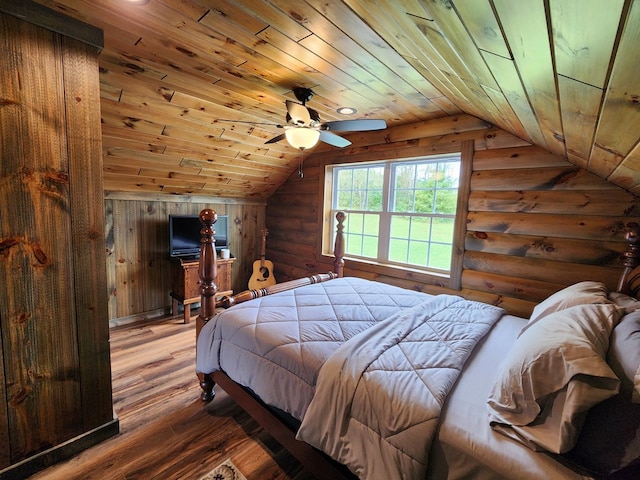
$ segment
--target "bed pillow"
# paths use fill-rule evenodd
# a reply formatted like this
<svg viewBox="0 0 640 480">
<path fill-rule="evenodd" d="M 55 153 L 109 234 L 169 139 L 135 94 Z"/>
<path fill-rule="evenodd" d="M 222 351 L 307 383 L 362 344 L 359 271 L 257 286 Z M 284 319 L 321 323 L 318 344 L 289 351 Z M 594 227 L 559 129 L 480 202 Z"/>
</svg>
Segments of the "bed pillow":
<svg viewBox="0 0 640 480">
<path fill-rule="evenodd" d="M 529 322 L 532 323 L 548 315 L 574 306 L 586 304 L 607 304 L 612 302 L 608 298 L 606 286 L 601 282 L 591 281 L 583 281 L 567 287 L 553 294 L 539 304 L 534 308 L 531 316 Z"/>
<path fill-rule="evenodd" d="M 623 309 L 625 314 L 631 313 L 637 310 L 640 310 L 640 301 L 634 298 L 622 293 L 618 292 L 610 292 L 608 297 L 611 302 L 616 304 L 619 308 Z"/>
<path fill-rule="evenodd" d="M 572 466 L 585 470 L 591 475 L 610 475 L 625 469 L 632 469 L 636 475 L 621 478 L 640 478 L 637 472 L 640 467 L 640 405 L 632 403 L 627 396 L 621 393 L 593 407 L 588 413 L 584 425 L 574 448 L 561 457 Z"/>
<path fill-rule="evenodd" d="M 497 377 L 492 387 L 487 403 L 491 425 L 494 429 L 523 443 L 534 450 L 545 450 L 555 453 L 565 453 L 574 446 L 586 415 L 589 408 L 616 394 L 619 390 L 620 382 L 605 360 L 610 335 L 620 316 L 621 312 L 616 305 L 610 303 L 574 306 L 542 317 L 521 334 L 509 351 L 499 367 Z"/>
<path fill-rule="evenodd" d="M 629 469 L 633 469 L 633 476 L 623 475 L 623 478 L 640 478 L 640 403 L 640 305 L 640 301 L 621 293 L 611 292 L 608 298 L 627 313 L 613 330 L 607 355 L 607 361 L 622 383 L 621 393 L 593 407 L 589 411 L 575 447 L 563 457 L 570 465 L 586 471 L 592 475 L 611 475 L 617 472 L 626 473 Z"/>
<path fill-rule="evenodd" d="M 640 310 L 634 310 L 624 316 L 620 322 L 613 330 L 610 340 L 610 347 L 607 353 L 607 361 L 613 370 L 621 381 L 623 391 L 633 403 L 640 403 Z"/>
</svg>

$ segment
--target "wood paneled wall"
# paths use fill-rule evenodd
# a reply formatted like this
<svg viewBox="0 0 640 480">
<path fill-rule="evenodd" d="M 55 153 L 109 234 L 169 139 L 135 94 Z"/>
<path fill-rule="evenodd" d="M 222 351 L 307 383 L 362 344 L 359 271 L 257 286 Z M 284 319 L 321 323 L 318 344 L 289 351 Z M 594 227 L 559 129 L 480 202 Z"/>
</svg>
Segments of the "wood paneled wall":
<svg viewBox="0 0 640 480">
<path fill-rule="evenodd" d="M 260 254 L 261 231 L 265 224 L 265 203 L 240 202 L 232 199 L 180 196 L 107 193 L 105 197 L 106 238 L 109 307 L 109 320 L 131 317 L 138 319 L 147 315 L 153 316 L 170 309 L 171 267 L 169 256 L 168 218 L 170 214 L 198 214 L 203 208 L 211 208 L 219 214 L 229 216 L 229 238 L 231 253 L 236 257 L 232 274 L 234 292 L 246 289 L 253 262 Z"/>
<path fill-rule="evenodd" d="M 78 23 L 30 2 L 0 1 L 0 189 L 0 360 L 0 479 L 19 479 L 118 433 L 118 421 L 113 416 L 108 323 L 106 316 L 106 279 L 103 237 L 103 197 L 98 65 L 98 47 L 91 39 L 102 39 L 102 31 Z M 78 41 L 62 34 L 74 28 Z"/>
<path fill-rule="evenodd" d="M 270 234 L 266 255 L 274 262 L 276 276 L 280 281 L 331 269 L 331 258 L 321 255 L 320 246 L 325 165 L 434 154 L 459 151 L 463 141 L 473 140 L 474 148 L 460 293 L 466 297 L 501 305 L 514 314 L 528 317 L 535 304 L 564 286 L 583 280 L 601 280 L 614 289 L 621 269 L 619 257 L 625 246 L 624 227 L 626 221 L 640 221 L 640 202 L 639 198 L 595 175 L 543 150 L 471 116 L 463 115 L 389 129 L 383 133 L 369 132 L 349 137 L 357 147 L 339 150 L 319 148 L 304 161 L 304 179 L 295 174 L 268 200 L 267 224 Z M 364 277 L 432 293 L 448 292 L 446 279 L 422 273 L 347 260 L 345 274 Z"/>
</svg>

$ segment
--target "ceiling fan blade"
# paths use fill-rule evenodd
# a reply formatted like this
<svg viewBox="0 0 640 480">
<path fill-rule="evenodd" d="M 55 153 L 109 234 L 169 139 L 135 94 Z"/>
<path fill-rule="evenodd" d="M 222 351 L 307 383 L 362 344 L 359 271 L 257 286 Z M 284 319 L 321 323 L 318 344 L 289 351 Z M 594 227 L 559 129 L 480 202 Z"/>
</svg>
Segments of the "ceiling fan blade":
<svg viewBox="0 0 640 480">
<path fill-rule="evenodd" d="M 283 133 L 265 142 L 265 144 L 269 144 L 278 142 L 284 139 L 285 139 L 285 134 Z"/>
<path fill-rule="evenodd" d="M 300 126 L 309 126 L 311 119 L 310 114 L 308 110 L 304 105 L 288 100 L 286 100 L 287 111 L 290 117 L 289 123 Z"/>
<path fill-rule="evenodd" d="M 381 130 L 387 127 L 385 120 L 381 119 L 355 119 L 351 120 L 333 121 L 324 123 L 320 126 L 323 130 L 340 131 L 364 131 Z"/>
<path fill-rule="evenodd" d="M 320 130 L 320 140 L 328 144 L 338 147 L 343 148 L 351 145 L 351 142 L 341 136 L 337 135 L 325 130 Z"/>
</svg>

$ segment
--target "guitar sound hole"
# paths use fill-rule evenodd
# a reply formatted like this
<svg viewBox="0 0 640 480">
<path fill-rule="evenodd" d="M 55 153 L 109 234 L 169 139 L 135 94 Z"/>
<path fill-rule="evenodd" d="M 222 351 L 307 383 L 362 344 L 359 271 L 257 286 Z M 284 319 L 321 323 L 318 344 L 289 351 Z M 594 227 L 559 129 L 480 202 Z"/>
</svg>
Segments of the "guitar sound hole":
<svg viewBox="0 0 640 480">
<path fill-rule="evenodd" d="M 263 279 L 265 279 L 269 278 L 270 273 L 268 268 L 264 267 L 262 267 L 261 266 L 260 271 L 262 275 Z"/>
</svg>

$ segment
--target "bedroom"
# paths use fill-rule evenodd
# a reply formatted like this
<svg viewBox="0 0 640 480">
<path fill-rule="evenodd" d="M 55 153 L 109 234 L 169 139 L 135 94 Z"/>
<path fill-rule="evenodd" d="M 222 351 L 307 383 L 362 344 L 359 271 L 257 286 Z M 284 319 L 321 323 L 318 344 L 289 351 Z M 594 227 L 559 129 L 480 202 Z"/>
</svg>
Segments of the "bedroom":
<svg viewBox="0 0 640 480">
<path fill-rule="evenodd" d="M 260 229 L 268 227 L 267 257 L 275 263 L 278 281 L 331 269 L 331 258 L 320 254 L 325 164 L 462 151 L 462 141 L 474 141 L 466 237 L 460 262 L 460 285 L 463 295 L 492 303 L 497 299 L 512 313 L 528 317 L 534 305 L 565 285 L 595 276 L 613 287 L 619 272 L 618 256 L 624 246 L 623 223 L 638 219 L 636 154 L 637 129 L 624 127 L 637 124 L 635 94 L 638 88 L 632 45 L 638 32 L 637 2 L 617 2 L 615 9 L 595 1 L 585 10 L 570 2 L 526 2 L 531 11 L 509 9 L 504 2 L 477 2 L 479 11 L 446 8 L 446 3 L 403 5 L 410 13 L 393 11 L 393 19 L 379 26 L 359 2 L 336 2 L 333 10 L 321 14 L 320 2 L 305 2 L 296 13 L 286 10 L 287 2 L 216 2 L 216 11 L 202 2 L 153 1 L 134 8 L 115 1 L 38 2 L 105 29 L 105 47 L 99 55 L 102 122 L 104 209 L 107 251 L 106 306 L 111 324 L 166 312 L 171 275 L 164 226 L 168 213 L 197 213 L 205 206 L 232 217 L 233 291 L 245 289 L 253 261 L 260 255 Z M 340 118 L 334 111 L 340 101 L 362 101 L 358 114 L 386 118 L 387 130 L 347 135 L 355 147 L 341 150 L 321 144 L 304 154 L 303 179 L 296 175 L 301 154 L 281 142 L 265 152 L 264 142 L 280 131 L 244 125 L 198 127 L 184 119 L 184 109 L 194 116 L 200 105 L 185 102 L 198 89 L 214 117 L 284 122 L 284 99 L 293 99 L 291 88 L 301 85 L 312 86 L 316 94 L 309 104 L 328 120 Z M 219 82 L 185 78 L 176 66 L 193 70 L 201 57 L 209 59 L 211 52 L 197 50 L 203 32 L 222 30 L 226 38 L 239 38 L 222 53 L 242 56 L 257 50 L 261 53 L 224 71 L 219 60 L 207 75 Z M 447 290 L 442 276 L 362 262 L 351 262 L 349 274 L 434 293 Z M 385 51 L 375 50 L 374 35 L 387 39 L 393 52 L 410 53 L 407 42 L 417 42 L 422 28 L 420 50 L 438 59 L 441 70 L 425 69 L 419 77 L 411 56 L 393 56 L 396 64 L 380 67 Z M 551 74 L 537 76 L 518 51 L 517 32 L 530 29 L 541 61 Z M 371 80 L 369 90 L 396 87 L 388 93 L 394 101 L 382 108 L 372 93 L 370 99 L 346 83 L 356 77 L 360 86 Z M 272 55 L 285 49 L 291 52 L 285 72 L 266 70 Z M 333 66 L 340 51 L 364 56 L 360 63 L 348 62 L 349 76 Z M 347 30 L 350 21 L 359 35 L 337 37 L 320 58 L 316 43 Z M 544 9 L 554 11 L 557 35 L 552 48 Z M 366 62 L 383 70 L 386 82 L 367 75 Z M 410 19 L 412 38 L 396 38 L 393 34 Z M 394 82 L 390 74 L 402 60 L 404 82 Z M 576 43 L 563 54 L 557 46 L 560 38 Z M 316 34 L 308 38 L 294 29 L 306 25 Z M 135 45 L 138 38 L 145 39 L 126 56 L 121 44 Z M 164 38 L 174 47 L 157 58 Z M 498 37 L 482 37 L 479 32 L 495 30 L 499 18 Z M 602 32 L 585 38 L 570 27 L 579 24 L 582 32 Z M 522 81 L 518 89 L 512 78 L 515 64 Z M 193 135 L 219 135 L 206 144 Z M 433 96 L 430 80 L 447 93 Z M 198 155 L 179 156 L 185 144 Z M 422 90 L 398 90 L 418 81 Z M 231 116 L 241 106 L 251 112 L 245 116 Z M 571 51 L 582 53 L 574 62 L 568 55 Z M 185 17 L 164 15 L 180 10 Z M 500 55 L 508 44 L 514 51 Z M 305 70 L 303 59 L 315 64 Z M 543 29 L 532 27 L 542 20 Z"/>
</svg>

